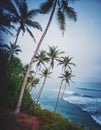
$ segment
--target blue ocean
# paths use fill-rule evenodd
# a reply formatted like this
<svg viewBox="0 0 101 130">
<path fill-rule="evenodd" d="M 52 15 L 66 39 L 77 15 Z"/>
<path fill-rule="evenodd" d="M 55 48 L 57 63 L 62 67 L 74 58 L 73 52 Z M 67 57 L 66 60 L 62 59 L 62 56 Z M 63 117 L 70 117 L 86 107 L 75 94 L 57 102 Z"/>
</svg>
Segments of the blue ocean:
<svg viewBox="0 0 101 130">
<path fill-rule="evenodd" d="M 86 130 L 90 129 L 88 128 L 92 128 L 95 130 L 101 130 L 101 83 L 97 83 L 93 82 L 95 83 L 79 83 L 71 84 L 69 87 L 68 84 L 65 93 L 62 100 L 61 98 L 57 108 L 57 112 L 61 114 L 65 117 L 74 122 L 75 122 L 84 126 Z M 54 111 L 56 103 L 57 96 L 59 88 L 60 87 L 56 88 L 54 86 L 50 84 L 50 87 L 47 83 L 43 91 L 40 99 L 40 103 L 41 107 L 49 110 Z M 32 95 L 33 99 L 35 95 L 35 93 L 34 92 Z"/>
</svg>

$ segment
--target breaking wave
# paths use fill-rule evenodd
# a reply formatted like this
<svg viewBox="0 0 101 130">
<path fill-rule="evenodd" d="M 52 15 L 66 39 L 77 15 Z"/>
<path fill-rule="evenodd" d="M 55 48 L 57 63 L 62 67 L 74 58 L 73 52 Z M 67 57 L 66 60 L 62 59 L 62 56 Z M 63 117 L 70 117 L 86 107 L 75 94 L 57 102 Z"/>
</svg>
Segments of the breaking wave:
<svg viewBox="0 0 101 130">
<path fill-rule="evenodd" d="M 91 116 L 96 122 L 97 123 L 100 125 L 101 125 L 101 98 L 95 98 L 90 96 L 84 95 L 80 94 L 82 95 L 76 94 L 75 93 L 66 97 L 63 97 L 64 100 L 69 102 L 70 103 L 74 104 L 80 107 L 82 110 L 87 112 L 90 113 Z"/>
</svg>

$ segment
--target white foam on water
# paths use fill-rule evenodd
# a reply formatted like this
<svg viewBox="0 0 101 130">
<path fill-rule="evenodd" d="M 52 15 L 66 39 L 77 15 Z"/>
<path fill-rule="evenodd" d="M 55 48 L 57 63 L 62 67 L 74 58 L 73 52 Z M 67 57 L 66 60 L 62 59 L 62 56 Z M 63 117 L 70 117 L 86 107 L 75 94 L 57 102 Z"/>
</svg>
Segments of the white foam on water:
<svg viewBox="0 0 101 130">
<path fill-rule="evenodd" d="M 81 105 L 85 104 L 89 104 L 90 102 L 90 104 L 101 103 L 101 98 L 92 98 L 88 97 L 78 96 L 72 95 L 74 96 L 63 97 L 64 100 L 69 102 L 70 103 L 78 105 L 83 104 Z"/>
<path fill-rule="evenodd" d="M 90 106 L 85 105 L 87 106 L 81 109 L 84 111 L 88 111 L 87 112 L 93 113 L 97 112 L 98 109 L 97 106 L 92 105 L 94 106 L 92 106 L 88 105 Z"/>
<path fill-rule="evenodd" d="M 101 125 L 101 108 L 100 110 L 101 104 L 100 106 L 101 102 L 101 98 L 92 98 L 88 97 L 78 96 L 73 95 L 71 96 L 65 97 L 63 98 L 64 100 L 69 102 L 70 103 L 77 105 L 80 107 L 81 107 L 82 110 L 85 111 L 89 112 L 91 116 L 96 122 L 97 123 L 100 125 Z M 99 114 L 97 113 L 99 110 L 100 113 Z"/>
<path fill-rule="evenodd" d="M 96 122 L 97 123 L 100 125 L 101 125 L 101 115 L 91 115 L 91 116 Z"/>
<path fill-rule="evenodd" d="M 69 94 L 74 94 L 74 91 L 69 90 L 65 90 L 65 92 L 63 93 L 67 94 L 71 95 Z M 58 92 L 60 90 L 58 89 L 54 89 L 52 90 Z M 63 89 L 60 91 L 63 92 Z"/>
</svg>

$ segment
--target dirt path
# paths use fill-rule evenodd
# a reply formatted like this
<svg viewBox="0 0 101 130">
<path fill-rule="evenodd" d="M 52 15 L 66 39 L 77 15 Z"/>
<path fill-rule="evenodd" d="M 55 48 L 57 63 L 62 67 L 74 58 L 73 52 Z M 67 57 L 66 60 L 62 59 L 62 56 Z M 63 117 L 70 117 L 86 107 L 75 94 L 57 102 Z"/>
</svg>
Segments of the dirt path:
<svg viewBox="0 0 101 130">
<path fill-rule="evenodd" d="M 25 113 L 22 113 L 22 112 L 18 115 L 15 125 L 12 126 L 11 130 L 39 130 L 39 122 L 37 117 L 36 116 L 32 116 Z"/>
</svg>

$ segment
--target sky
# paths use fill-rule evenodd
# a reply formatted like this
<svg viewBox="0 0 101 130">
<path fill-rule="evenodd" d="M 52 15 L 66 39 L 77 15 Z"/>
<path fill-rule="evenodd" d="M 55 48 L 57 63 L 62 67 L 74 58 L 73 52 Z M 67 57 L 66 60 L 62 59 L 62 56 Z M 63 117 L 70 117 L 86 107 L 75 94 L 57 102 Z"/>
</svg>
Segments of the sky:
<svg viewBox="0 0 101 130">
<path fill-rule="evenodd" d="M 67 19 L 66 32 L 65 30 L 64 37 L 62 37 L 62 34 L 58 26 L 55 14 L 53 20 L 46 36 L 41 46 L 40 50 L 42 49 L 46 50 L 48 49 L 48 45 L 53 46 L 58 46 L 58 49 L 65 51 L 65 56 L 68 56 L 73 57 L 72 62 L 76 64 L 76 67 L 73 67 L 73 73 L 75 76 L 75 78 L 73 78 L 74 82 L 101 82 L 101 12 L 101 1 L 99 0 L 81 0 L 74 3 L 71 3 L 70 6 L 74 8 L 77 13 L 77 22 L 73 22 L 73 21 Z M 22 60 L 23 63 L 29 63 L 30 60 L 37 44 L 38 43 L 35 44 L 32 39 L 27 32 L 24 36 L 21 35 L 18 41 L 18 43 L 22 49 L 22 53 L 19 54 L 19 56 Z M 43 29 L 44 30 L 47 23 L 48 22 L 49 14 L 48 15 L 38 16 L 35 20 L 41 24 Z M 28 3 L 29 9 L 36 8 L 37 8 L 42 1 L 32 0 L 26 0 Z M 31 29 L 37 41 L 38 42 L 42 34 L 42 32 L 35 30 Z M 54 79 L 59 75 L 60 71 L 60 69 L 54 69 Z"/>
</svg>

